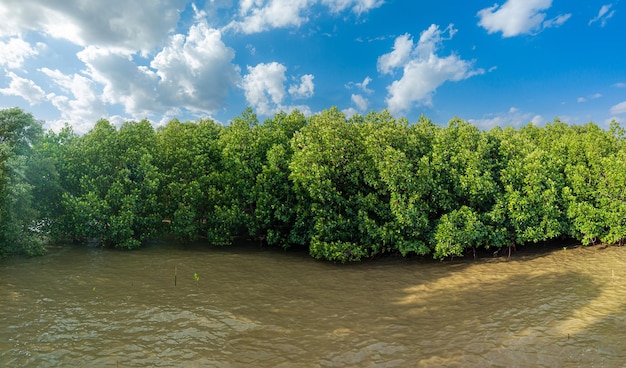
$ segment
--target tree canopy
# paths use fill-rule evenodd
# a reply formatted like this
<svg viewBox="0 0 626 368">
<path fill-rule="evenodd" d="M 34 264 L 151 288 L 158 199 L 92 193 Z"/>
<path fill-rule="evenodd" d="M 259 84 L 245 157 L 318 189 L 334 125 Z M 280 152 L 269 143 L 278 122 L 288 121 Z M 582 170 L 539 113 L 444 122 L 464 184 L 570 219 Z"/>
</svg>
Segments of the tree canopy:
<svg viewBox="0 0 626 368">
<path fill-rule="evenodd" d="M 334 107 L 309 117 L 297 111 L 277 114 L 261 122 L 250 108 L 225 126 L 206 118 L 192 123 L 174 120 L 155 130 L 148 120 L 127 122 L 118 127 L 103 119 L 81 137 L 68 126 L 58 132 L 42 132 L 42 123 L 20 109 L 0 110 L 0 254 L 41 254 L 43 237 L 69 239 L 128 249 L 140 247 L 147 239 L 170 234 L 182 240 L 206 239 L 213 245 L 229 245 L 239 238 L 253 239 L 266 246 L 307 247 L 312 257 L 339 262 L 356 261 L 384 254 L 429 255 L 438 259 L 474 254 L 481 249 L 511 249 L 525 244 L 569 237 L 586 244 L 623 244 L 626 238 L 626 150 L 624 129 L 614 121 L 607 131 L 594 124 L 568 125 L 558 119 L 543 126 L 498 127 L 485 132 L 457 117 L 442 127 L 421 116 L 415 123 L 393 117 L 387 110 L 349 117 Z"/>
</svg>

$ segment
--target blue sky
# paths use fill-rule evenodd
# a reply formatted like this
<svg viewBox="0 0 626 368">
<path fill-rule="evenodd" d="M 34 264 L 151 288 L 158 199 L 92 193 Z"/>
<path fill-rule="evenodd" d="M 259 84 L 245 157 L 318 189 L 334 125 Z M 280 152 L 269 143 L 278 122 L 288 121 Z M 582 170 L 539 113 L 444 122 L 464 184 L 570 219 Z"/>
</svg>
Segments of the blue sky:
<svg viewBox="0 0 626 368">
<path fill-rule="evenodd" d="M 499 125 L 521 126 L 531 121 L 540 125 L 557 118 L 573 125 L 592 121 L 606 128 L 612 119 L 626 122 L 626 9 L 622 1 L 509 0 L 424 2 L 404 0 L 201 0 L 106 0 L 2 0 L 0 8 L 0 108 L 19 106 L 45 121 L 45 127 L 57 130 L 67 121 L 81 134 L 89 130 L 100 117 L 116 123 L 147 118 L 159 126 L 174 118 L 193 121 L 207 116 L 225 124 L 249 106 L 263 119 L 280 110 L 289 111 L 294 108 L 311 115 L 335 105 L 348 115 L 389 109 L 393 115 L 415 121 L 422 114 L 441 125 L 456 116 L 486 129 Z"/>
</svg>

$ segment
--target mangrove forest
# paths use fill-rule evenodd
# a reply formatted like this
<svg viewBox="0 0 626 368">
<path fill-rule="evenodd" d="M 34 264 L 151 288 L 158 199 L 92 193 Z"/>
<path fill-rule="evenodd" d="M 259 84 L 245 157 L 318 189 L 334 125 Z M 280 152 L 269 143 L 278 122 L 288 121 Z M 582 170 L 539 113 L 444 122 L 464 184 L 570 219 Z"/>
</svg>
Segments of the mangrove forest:
<svg viewBox="0 0 626 368">
<path fill-rule="evenodd" d="M 444 258 L 474 255 L 479 249 L 505 253 L 526 244 L 570 238 L 584 244 L 622 244 L 626 238 L 626 131 L 614 120 L 607 131 L 595 124 L 569 125 L 557 119 L 542 126 L 498 127 L 485 131 L 457 117 L 443 127 L 422 116 L 415 122 L 395 118 L 386 110 L 348 117 L 335 107 L 308 117 L 295 110 L 260 121 L 250 108 L 225 126 L 209 119 L 190 122 L 172 121 L 155 129 L 149 121 L 128 121 L 117 127 L 103 118 L 85 135 L 76 134 L 68 124 L 60 132 L 44 131 L 43 123 L 19 108 L 0 109 L 0 257 L 15 254 L 37 255 L 44 251 L 46 242 L 62 239 L 125 249 L 137 248 L 150 239 L 171 235 L 186 242 L 201 238 L 218 247 L 232 244 L 237 239 L 252 239 L 265 247 L 306 247 L 313 258 L 339 262 L 357 261 L 385 254 Z"/>
</svg>

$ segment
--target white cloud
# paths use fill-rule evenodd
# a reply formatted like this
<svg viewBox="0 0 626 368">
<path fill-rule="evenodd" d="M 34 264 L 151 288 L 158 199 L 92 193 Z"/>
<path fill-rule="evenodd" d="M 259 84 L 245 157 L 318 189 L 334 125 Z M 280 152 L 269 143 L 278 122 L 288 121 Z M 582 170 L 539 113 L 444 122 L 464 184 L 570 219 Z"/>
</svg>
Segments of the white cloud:
<svg viewBox="0 0 626 368">
<path fill-rule="evenodd" d="M 372 79 L 368 76 L 362 81 L 364 82 L 358 83 L 356 84 L 358 88 L 359 88 L 364 92 L 370 94 L 374 92 L 373 90 L 368 88 L 369 83 L 371 83 Z"/>
<path fill-rule="evenodd" d="M 286 70 L 285 66 L 276 62 L 265 64 L 264 62 L 253 67 L 247 66 L 248 74 L 243 77 L 242 87 L 245 93 L 246 99 L 261 115 L 270 115 L 278 111 L 275 106 L 280 106 L 285 95 L 285 91 L 284 84 L 286 80 L 285 74 Z M 271 103 L 275 105 L 273 108 Z"/>
<path fill-rule="evenodd" d="M 231 63 L 235 55 L 234 50 L 224 44 L 221 39 L 221 31 L 211 28 L 205 23 L 201 22 L 192 26 L 186 37 L 180 34 L 172 36 L 169 43 L 162 51 L 157 54 L 150 64 L 160 79 L 157 91 L 160 97 L 160 101 L 168 106 L 182 107 L 193 110 L 212 112 L 222 107 L 227 97 L 229 91 L 239 80 L 239 68 Z"/>
<path fill-rule="evenodd" d="M 542 28 L 546 28 L 559 27 L 572 17 L 572 13 L 567 13 L 569 14 L 562 14 L 557 16 L 557 17 L 547 20 L 543 23 Z"/>
<path fill-rule="evenodd" d="M 40 87 L 31 80 L 19 77 L 14 72 L 7 72 L 6 74 L 11 80 L 8 88 L 0 89 L 0 93 L 4 95 L 21 97 L 28 101 L 31 106 L 40 103 L 46 99 L 46 95 L 42 88 Z"/>
<path fill-rule="evenodd" d="M 358 88 L 358 89 L 367 94 L 371 94 L 375 91 L 367 87 L 372 81 L 372 77 L 371 79 L 368 75 L 362 82 L 350 82 L 345 85 L 346 89 L 351 89 L 354 87 Z"/>
<path fill-rule="evenodd" d="M 47 97 L 60 112 L 63 120 L 70 122 L 78 133 L 84 133 L 98 120 L 107 116 L 107 112 L 104 103 L 96 92 L 94 82 L 90 79 L 78 74 L 68 75 L 64 74 L 58 70 L 52 70 L 47 68 L 43 68 L 39 70 L 47 76 L 64 92 L 70 94 L 73 98 L 64 95 L 50 94 Z"/>
<path fill-rule="evenodd" d="M 503 113 L 502 112 L 498 113 L 488 114 L 483 117 L 478 119 L 470 119 L 467 121 L 483 130 L 489 130 L 497 126 L 502 127 L 508 126 L 519 127 L 526 125 L 530 122 L 536 125 L 541 125 L 545 123 L 545 121 L 541 115 L 530 113 L 521 112 L 517 107 L 511 107 L 507 112 Z"/>
<path fill-rule="evenodd" d="M 351 94 L 351 100 L 355 107 L 350 107 L 346 109 L 342 110 L 346 117 L 349 118 L 356 114 L 363 113 L 368 109 L 369 105 L 369 100 L 360 94 Z M 354 85 L 360 90 L 369 94 L 374 91 L 367 88 L 368 84 L 373 80 L 369 77 L 366 77 L 361 83 L 357 83 L 351 82 L 345 85 L 346 88 L 351 89 Z"/>
<path fill-rule="evenodd" d="M 503 5 L 495 4 L 491 7 L 480 10 L 477 14 L 480 19 L 478 24 L 487 30 L 489 34 L 498 32 L 502 32 L 502 37 L 510 37 L 537 32 L 545 28 L 560 26 L 570 18 L 572 14 L 562 14 L 552 19 L 546 20 L 546 13 L 542 11 L 549 9 L 552 4 L 552 0 L 507 0 Z"/>
<path fill-rule="evenodd" d="M 266 0 L 244 0 L 239 2 L 239 10 L 238 12 L 240 19 L 231 21 L 225 28 L 248 34 L 263 32 L 271 29 L 280 28 L 299 27 L 303 24 L 309 21 L 309 12 L 313 6 L 319 3 L 329 8 L 330 12 L 336 14 L 344 11 L 349 8 L 354 14 L 360 15 L 378 7 L 384 4 L 384 0 Z"/>
<path fill-rule="evenodd" d="M 419 42 L 414 46 L 409 34 L 398 37 L 394 44 L 394 49 L 391 53 L 383 55 L 378 59 L 378 69 L 384 74 L 390 73 L 396 68 L 403 67 L 403 76 L 387 87 L 388 93 L 386 100 L 389 110 L 393 115 L 410 109 L 415 102 L 431 105 L 431 96 L 437 88 L 447 81 L 459 81 L 485 72 L 481 69 L 473 69 L 472 62 L 463 60 L 454 54 L 445 57 L 441 57 L 436 54 L 442 41 L 449 39 L 456 31 L 451 25 L 441 32 L 438 26 L 433 24 L 420 35 Z M 448 36 L 444 37 L 446 31 Z"/>
<path fill-rule="evenodd" d="M 42 43 L 37 43 L 35 47 L 31 46 L 28 42 L 16 37 L 11 37 L 7 43 L 0 41 L 0 66 L 4 66 L 11 69 L 16 69 L 21 67 L 27 58 L 38 55 L 40 50 L 46 46 Z"/>
<path fill-rule="evenodd" d="M 250 10 L 253 6 L 258 7 L 264 4 L 262 0 L 240 0 L 240 7 L 239 12 L 240 14 L 245 16 Z"/>
<path fill-rule="evenodd" d="M 199 10 L 196 4 L 194 3 L 192 3 L 192 8 L 194 12 L 194 19 L 197 21 L 204 19 L 208 17 L 208 15 L 207 11 L 203 10 Z"/>
<path fill-rule="evenodd" d="M 384 74 L 391 74 L 395 68 L 405 65 L 413 50 L 413 41 L 408 33 L 398 37 L 397 37 L 394 43 L 393 51 L 383 55 L 378 58 L 377 67 L 378 71 Z"/>
<path fill-rule="evenodd" d="M 106 103 L 122 104 L 126 113 L 140 119 L 152 112 L 159 111 L 166 107 L 160 102 L 156 92 L 156 87 L 159 79 L 155 72 L 145 67 L 139 67 L 126 55 L 113 52 L 109 50 L 89 47 L 78 53 L 79 59 L 85 63 L 90 77 L 95 81 L 103 85 L 102 98 Z"/>
<path fill-rule="evenodd" d="M 352 107 L 342 110 L 342 112 L 347 119 L 349 119 L 353 116 L 359 113 L 355 108 Z"/>
<path fill-rule="evenodd" d="M 352 102 L 357 106 L 358 111 L 362 112 L 366 111 L 369 105 L 369 101 L 361 95 L 357 94 L 352 94 L 351 98 Z"/>
<path fill-rule="evenodd" d="M 78 53 L 79 59 L 84 62 L 92 79 L 104 86 L 102 97 L 106 102 L 122 104 L 127 112 L 137 119 L 156 113 L 162 113 L 173 108 L 179 108 L 197 112 L 212 113 L 224 106 L 229 90 L 235 87 L 239 79 L 239 68 L 231 63 L 235 52 L 222 42 L 220 31 L 211 28 L 203 21 L 191 26 L 187 35 L 178 34 L 171 36 L 169 42 L 152 60 L 149 67 L 137 65 L 129 56 L 106 49 L 89 47 Z"/>
<path fill-rule="evenodd" d="M 626 114 L 626 101 L 624 101 L 615 105 L 610 108 L 610 113 L 613 115 L 619 115 Z"/>
<path fill-rule="evenodd" d="M 620 82 L 613 84 L 613 87 L 620 88 L 626 88 L 626 83 Z"/>
<path fill-rule="evenodd" d="M 285 75 L 287 68 L 283 65 L 277 62 L 261 63 L 253 67 L 247 66 L 248 74 L 244 76 L 241 85 L 248 103 L 261 115 L 271 115 L 281 111 L 289 112 L 295 109 L 297 109 L 305 115 L 311 115 L 311 111 L 309 107 L 305 105 L 285 105 L 283 100 L 286 98 L 285 83 L 287 79 Z M 294 98 L 303 98 L 299 93 L 303 93 L 307 95 L 313 93 L 313 75 L 306 75 L 301 78 L 302 83 L 296 88 L 290 88 L 289 93 Z"/>
<path fill-rule="evenodd" d="M 600 9 L 596 17 L 592 18 L 589 22 L 588 25 L 590 25 L 596 22 L 600 21 L 601 28 L 605 26 L 607 22 L 607 20 L 613 17 L 615 13 L 615 9 L 610 11 L 612 4 L 606 4 L 608 5 L 603 5 Z"/>
<path fill-rule="evenodd" d="M 328 6 L 332 12 L 337 13 L 341 12 L 350 7 L 353 12 L 358 15 L 367 12 L 372 9 L 378 8 L 384 4 L 384 0 L 322 0 L 322 4 Z"/>
<path fill-rule="evenodd" d="M 314 93 L 314 84 L 313 82 L 314 76 L 310 74 L 306 74 L 301 77 L 301 81 L 300 85 L 291 85 L 288 91 L 291 96 L 296 99 L 303 99 L 312 97 Z"/>
<path fill-rule="evenodd" d="M 247 44 L 246 47 L 247 50 L 249 51 L 250 55 L 254 56 L 256 53 L 256 48 L 251 44 Z"/>
<path fill-rule="evenodd" d="M 179 21 L 179 12 L 184 9 L 187 0 L 156 0 L 152 1 L 132 0 L 91 1 L 87 3 L 80 0 L 54 1 L 45 0 L 5 0 L 0 3 L 0 32 L 0 36 L 19 35 L 26 31 L 40 31 L 55 38 L 68 40 L 76 45 L 106 47 L 133 52 L 140 50 L 145 54 L 165 40 Z"/>
<path fill-rule="evenodd" d="M 250 34 L 262 32 L 275 28 L 298 27 L 309 19 L 302 14 L 309 6 L 311 1 L 307 0 L 245 0 L 240 3 L 239 13 L 244 19 L 232 22 L 225 28 L 233 29 L 246 34 Z"/>
<path fill-rule="evenodd" d="M 587 97 L 582 97 L 582 96 L 577 98 L 577 102 L 580 103 L 586 102 L 589 100 L 597 99 L 603 97 L 603 95 L 599 93 L 595 93 Z"/>
</svg>

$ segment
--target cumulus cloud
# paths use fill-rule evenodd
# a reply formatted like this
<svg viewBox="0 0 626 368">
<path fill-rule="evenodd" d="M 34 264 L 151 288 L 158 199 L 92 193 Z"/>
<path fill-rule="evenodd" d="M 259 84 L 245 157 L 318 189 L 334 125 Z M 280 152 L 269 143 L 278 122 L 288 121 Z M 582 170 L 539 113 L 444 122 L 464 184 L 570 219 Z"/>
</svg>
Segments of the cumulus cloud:
<svg viewBox="0 0 626 368">
<path fill-rule="evenodd" d="M 302 76 L 300 80 L 302 82 L 298 85 L 291 85 L 288 91 L 291 96 L 295 99 L 303 99 L 312 97 L 314 93 L 314 84 L 313 82 L 314 76 L 310 74 L 305 74 L 307 75 Z"/>
<path fill-rule="evenodd" d="M 163 105 L 159 103 L 159 99 L 156 93 L 156 87 L 158 83 L 158 77 L 155 72 L 145 67 L 138 66 L 127 55 L 116 53 L 106 49 L 100 49 L 93 47 L 89 47 L 78 53 L 79 59 L 85 63 L 90 77 L 103 86 L 102 91 L 102 98 L 105 102 L 123 105 L 125 112 L 140 118 L 144 117 L 151 112 L 163 110 Z"/>
<path fill-rule="evenodd" d="M 16 37 L 12 37 L 6 42 L 0 41 L 0 66 L 4 66 L 11 69 L 16 69 L 21 67 L 27 58 L 35 56 L 39 54 L 39 51 L 46 46 L 42 43 L 37 43 L 34 47 L 26 41 Z"/>
<path fill-rule="evenodd" d="M 78 133 L 84 133 L 92 126 L 94 122 L 106 116 L 107 112 L 104 103 L 100 98 L 96 90 L 96 86 L 92 80 L 84 76 L 77 74 L 65 74 L 58 70 L 52 70 L 47 68 L 43 68 L 39 70 L 47 76 L 64 92 L 72 96 L 62 95 L 52 93 L 47 95 L 47 99 L 61 112 L 61 116 L 63 120 L 71 122 Z"/>
<path fill-rule="evenodd" d="M 169 106 L 183 107 L 193 110 L 212 112 L 223 106 L 229 90 L 239 81 L 239 68 L 231 63 L 235 55 L 234 50 L 223 43 L 221 39 L 221 31 L 209 28 L 207 24 L 201 22 L 191 27 L 186 37 L 179 34 L 172 36 L 169 43 L 162 51 L 157 54 L 150 64 L 160 79 L 158 89 L 161 100 Z"/>
<path fill-rule="evenodd" d="M 351 108 L 343 109 L 342 112 L 347 119 L 349 119 L 353 116 L 359 113 L 354 107 L 349 107 Z"/>
<path fill-rule="evenodd" d="M 414 44 L 410 35 L 406 34 L 397 38 L 394 44 L 394 48 L 391 53 L 380 56 L 378 60 L 378 70 L 384 74 L 392 74 L 395 69 L 402 68 L 403 74 L 399 80 L 395 80 L 391 85 L 387 87 L 388 93 L 386 100 L 389 109 L 392 114 L 400 113 L 408 110 L 417 102 L 427 105 L 432 105 L 431 99 L 432 95 L 437 88 L 447 81 L 459 81 L 478 74 L 483 74 L 485 70 L 473 68 L 472 62 L 464 60 L 454 54 L 443 57 L 437 55 L 438 49 L 443 41 L 451 38 L 456 31 L 451 25 L 442 31 L 438 26 L 433 24 L 421 34 L 418 43 Z"/>
<path fill-rule="evenodd" d="M 104 101 L 123 105 L 126 112 L 139 119 L 157 112 L 163 113 L 173 108 L 181 108 L 197 112 L 212 113 L 223 106 L 230 90 L 235 87 L 239 79 L 239 68 L 231 63 L 235 52 L 221 41 L 221 31 L 211 28 L 203 21 L 191 26 L 187 35 L 177 34 L 170 37 L 169 42 L 155 56 L 150 63 L 150 67 L 138 65 L 128 55 L 108 49 L 89 47 L 78 53 L 78 57 L 87 67 L 89 76 L 95 81 L 103 85 L 102 97 Z"/>
<path fill-rule="evenodd" d="M 600 9 L 597 15 L 589 21 L 588 25 L 592 25 L 594 23 L 599 21 L 601 27 L 604 27 L 609 19 L 613 17 L 615 13 L 615 10 L 611 10 L 612 6 L 612 4 L 606 4 L 608 5 L 603 5 Z"/>
<path fill-rule="evenodd" d="M 361 95 L 359 94 L 353 94 L 352 93 L 351 100 L 356 106 L 357 107 L 358 111 L 362 112 L 366 111 L 369 105 L 369 101 Z"/>
<path fill-rule="evenodd" d="M 624 101 L 615 105 L 610 108 L 610 113 L 613 115 L 619 115 L 626 114 L 626 101 Z"/>
<path fill-rule="evenodd" d="M 369 107 L 369 100 L 361 94 L 351 94 L 351 101 L 354 106 L 350 107 L 346 109 L 342 110 L 346 117 L 350 118 L 354 115 L 359 113 L 363 114 Z M 344 86 L 348 89 L 352 89 L 355 87 L 361 91 L 366 94 L 370 94 L 375 92 L 367 87 L 371 83 L 372 79 L 368 76 L 361 83 L 350 82 Z"/>
<path fill-rule="evenodd" d="M 259 33 L 274 28 L 298 27 L 309 19 L 303 13 L 308 7 L 311 1 L 307 0 L 245 0 L 240 2 L 239 16 L 241 16 L 241 20 L 231 22 L 226 28 L 231 29 L 247 34 Z"/>
<path fill-rule="evenodd" d="M 276 62 L 272 62 L 267 64 L 263 63 L 253 67 L 247 66 L 248 74 L 243 77 L 242 87 L 247 101 L 262 115 L 270 115 L 277 112 L 275 106 L 280 106 L 285 95 L 285 89 L 284 84 L 286 80 L 285 74 L 286 70 L 285 66 Z"/>
<path fill-rule="evenodd" d="M 408 33 L 398 37 L 394 42 L 394 44 L 392 52 L 383 55 L 378 58 L 377 67 L 378 71 L 384 74 L 391 74 L 394 69 L 404 65 L 409 59 L 413 49 L 413 41 Z"/>
<path fill-rule="evenodd" d="M 0 93 L 4 95 L 21 97 L 28 101 L 31 106 L 40 103 L 46 99 L 46 95 L 42 88 L 31 80 L 20 77 L 12 72 L 7 72 L 6 74 L 11 80 L 8 88 L 0 89 Z"/>
<path fill-rule="evenodd" d="M 566 22 L 571 16 L 571 14 L 563 14 L 551 19 L 546 20 L 547 15 L 544 11 L 550 8 L 552 4 L 552 0 L 508 0 L 502 5 L 496 4 L 490 7 L 480 10 L 477 14 L 480 19 L 478 24 L 490 33 L 502 32 L 502 37 L 511 37 L 523 34 L 528 34 L 541 31 L 546 28 L 559 26 Z"/>
<path fill-rule="evenodd" d="M 247 66 L 248 74 L 244 76 L 241 85 L 248 103 L 261 115 L 271 115 L 283 110 L 287 112 L 297 109 L 306 115 L 310 115 L 311 111 L 309 107 L 305 105 L 295 105 L 283 104 L 287 94 L 285 90 L 286 74 L 287 69 L 284 65 L 277 62 L 261 63 L 253 67 Z M 298 86 L 292 86 L 289 90 L 289 94 L 293 99 L 301 98 L 305 98 L 313 93 L 313 75 L 306 75 L 301 78 L 301 84 Z"/>
<path fill-rule="evenodd" d="M 541 115 L 520 111 L 517 107 L 512 107 L 506 112 L 488 114 L 482 118 L 474 119 L 470 119 L 467 121 L 483 130 L 489 130 L 497 126 L 502 127 L 508 126 L 519 127 L 526 125 L 530 122 L 536 125 L 540 125 L 546 122 Z"/>
<path fill-rule="evenodd" d="M 30 30 L 39 31 L 59 39 L 64 39 L 81 46 L 109 47 L 130 52 L 138 50 L 146 53 L 165 40 L 179 21 L 179 12 L 184 9 L 187 0 L 156 0 L 152 1 L 134 0 L 122 0 L 92 1 L 87 4 L 80 0 L 55 1 L 45 0 L 5 0 L 0 3 L 0 18 L 4 20 L 0 24 L 0 36 L 17 35 Z"/>
<path fill-rule="evenodd" d="M 222 41 L 221 31 L 208 26 L 205 12 L 192 5 L 195 16 L 186 33 L 173 33 L 179 19 L 179 13 L 188 1 L 178 0 L 171 1 L 161 0 L 147 2 L 132 0 L 97 1 L 83 7 L 78 0 L 69 0 L 65 2 L 36 0 L 27 2 L 8 0 L 0 3 L 0 15 L 7 21 L 0 24 L 0 36 L 11 36 L 0 44 L 0 66 L 15 68 L 22 66 L 25 60 L 38 54 L 46 45 L 40 44 L 30 45 L 21 38 L 23 33 L 33 30 L 46 35 L 66 40 L 84 48 L 76 54 L 77 59 L 65 60 L 66 66 L 82 62 L 80 74 L 66 74 L 51 67 L 38 70 L 50 80 L 50 85 L 54 92 L 48 99 L 61 113 L 63 118 L 77 123 L 90 119 L 92 123 L 107 113 L 108 104 L 119 104 L 134 118 L 145 118 L 177 109 L 188 112 L 210 114 L 224 107 L 229 91 L 237 87 L 241 77 L 239 67 L 232 63 L 236 53 Z M 16 76 L 11 78 L 11 85 L 3 89 L 3 94 L 21 95 L 31 103 L 40 102 L 35 86 Z M 93 108 L 87 107 L 87 101 L 93 102 Z M 301 93 L 308 93 L 306 83 Z M 79 84 L 83 86 L 83 91 L 78 92 Z"/>
</svg>

